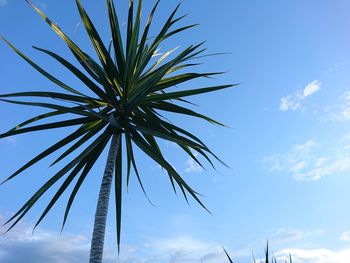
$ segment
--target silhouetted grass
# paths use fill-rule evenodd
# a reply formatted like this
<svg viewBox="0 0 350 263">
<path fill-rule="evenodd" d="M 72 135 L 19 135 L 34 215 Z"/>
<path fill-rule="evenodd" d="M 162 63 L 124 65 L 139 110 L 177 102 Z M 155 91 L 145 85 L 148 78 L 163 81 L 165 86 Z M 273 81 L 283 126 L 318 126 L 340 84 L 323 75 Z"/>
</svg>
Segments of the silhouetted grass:
<svg viewBox="0 0 350 263">
<path fill-rule="evenodd" d="M 275 256 L 270 256 L 269 248 L 268 243 L 267 243 L 265 251 L 265 259 L 263 260 L 256 261 L 253 254 L 253 262 L 256 263 L 281 263 L 283 262 L 278 262 Z M 224 247 L 223 249 L 230 263 L 231 263 L 235 262 L 233 260 L 225 249 Z M 290 254 L 288 260 L 284 260 L 286 261 L 282 263 L 293 263 L 291 255 Z"/>
</svg>

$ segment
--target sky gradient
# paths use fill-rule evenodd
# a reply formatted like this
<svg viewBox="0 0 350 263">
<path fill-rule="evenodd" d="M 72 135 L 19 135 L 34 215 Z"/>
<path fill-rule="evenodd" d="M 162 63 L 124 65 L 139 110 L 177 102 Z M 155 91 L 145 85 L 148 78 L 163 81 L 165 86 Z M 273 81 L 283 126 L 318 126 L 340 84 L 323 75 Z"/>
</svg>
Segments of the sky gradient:
<svg viewBox="0 0 350 263">
<path fill-rule="evenodd" d="M 145 187 L 155 207 L 149 204 L 134 177 L 128 192 L 124 194 L 123 212 L 122 247 L 119 259 L 116 252 L 114 211 L 111 205 L 108 221 L 105 262 L 141 263 L 150 262 L 224 263 L 223 245 L 237 262 L 250 263 L 253 250 L 257 259 L 262 255 L 267 239 L 276 256 L 282 259 L 291 252 L 295 263 L 347 263 L 350 256 L 350 175 L 350 19 L 348 15 L 350 4 L 348 0 L 246 1 L 186 1 L 181 2 L 180 14 L 190 13 L 183 23 L 199 23 L 200 26 L 168 42 L 159 52 L 207 40 L 208 53 L 227 52 L 226 55 L 202 58 L 201 71 L 228 71 L 216 79 L 196 82 L 216 84 L 240 83 L 233 89 L 196 97 L 192 100 L 201 107 L 193 108 L 226 124 L 231 128 L 223 128 L 186 118 L 173 120 L 201 137 L 232 169 L 228 169 L 217 164 L 218 171 L 200 169 L 192 160 L 187 159 L 174 144 L 162 143 L 171 163 L 197 191 L 204 195 L 203 201 L 212 213 L 208 214 L 192 200 L 187 204 L 180 195 L 175 195 L 164 172 L 141 152 L 137 156 Z M 59 233 L 67 196 L 65 195 L 32 236 L 32 227 L 54 191 L 49 192 L 17 227 L 7 234 L 0 236 L 0 262 L 15 263 L 31 259 L 35 262 L 86 262 L 100 180 L 106 156 L 106 152 L 96 165 L 78 196 L 63 234 Z M 0 33 L 26 54 L 54 75 L 82 90 L 82 85 L 64 69 L 33 49 L 32 45 L 47 48 L 73 60 L 65 45 L 24 1 L 0 0 Z M 43 132 L 0 140 L 0 180 L 5 179 L 17 167 L 68 133 L 71 129 L 63 129 L 51 132 Z M 34 70 L 1 41 L 0 46 L 0 93 L 57 88 Z M 4 222 L 57 168 L 47 168 L 54 158 L 47 158 L 14 180 L 0 187 L 0 222 Z M 63 0 L 59 1 L 33 1 L 70 36 L 91 53 L 92 49 L 80 20 L 74 1 Z M 43 111 L 0 103 L 0 132 L 4 132 L 18 123 Z M 106 41 L 110 39 L 108 30 L 105 4 L 84 0 L 84 5 Z M 179 1 L 161 1 L 156 20 L 163 21 Z M 125 27 L 128 1 L 116 0 L 121 21 Z M 144 18 L 155 1 L 145 1 Z"/>
</svg>

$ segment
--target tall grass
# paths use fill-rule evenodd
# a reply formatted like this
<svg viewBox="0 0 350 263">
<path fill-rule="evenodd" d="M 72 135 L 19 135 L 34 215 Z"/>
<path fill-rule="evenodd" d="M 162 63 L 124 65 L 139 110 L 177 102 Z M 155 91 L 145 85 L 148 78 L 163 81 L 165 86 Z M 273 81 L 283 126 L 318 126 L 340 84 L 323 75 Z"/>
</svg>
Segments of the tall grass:
<svg viewBox="0 0 350 263">
<path fill-rule="evenodd" d="M 268 243 L 267 243 L 265 251 L 265 259 L 263 260 L 261 259 L 257 261 L 254 257 L 254 254 L 253 257 L 253 263 L 281 263 L 283 262 L 278 262 L 275 256 L 270 256 L 269 246 Z M 226 248 L 223 248 L 226 255 L 230 263 L 233 263 L 233 260 L 225 249 Z M 293 263 L 291 255 L 290 254 L 288 260 L 286 260 L 282 263 Z"/>
</svg>

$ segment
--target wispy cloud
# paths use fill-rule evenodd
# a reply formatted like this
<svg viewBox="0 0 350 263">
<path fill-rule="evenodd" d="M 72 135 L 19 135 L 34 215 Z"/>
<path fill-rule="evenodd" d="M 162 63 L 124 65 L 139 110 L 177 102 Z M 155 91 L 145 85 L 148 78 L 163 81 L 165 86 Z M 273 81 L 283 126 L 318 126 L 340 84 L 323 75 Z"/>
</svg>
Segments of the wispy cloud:
<svg viewBox="0 0 350 263">
<path fill-rule="evenodd" d="M 32 234 L 33 225 L 21 222 L 7 234 L 0 233 L 0 262 L 13 263 L 25 262 L 28 263 L 45 263 L 49 262 L 56 263 L 68 262 L 73 263 L 80 263 L 88 261 L 90 242 L 88 237 L 84 235 L 67 233 L 60 234 L 59 232 L 49 231 L 42 229 L 38 229 Z M 104 262 L 114 263 L 116 259 L 116 254 L 114 251 L 107 247 L 105 251 Z M 4 222 L 4 217 L 0 215 L 1 222 Z"/>
<path fill-rule="evenodd" d="M 340 240 L 348 242 L 350 242 L 350 231 L 347 231 L 343 232 L 340 236 Z"/>
<path fill-rule="evenodd" d="M 306 85 L 303 90 L 299 90 L 295 92 L 294 93 L 281 98 L 279 107 L 280 111 L 286 111 L 290 110 L 294 111 L 299 110 L 303 108 L 302 103 L 304 99 L 319 91 L 321 87 L 321 82 L 317 80 L 315 80 Z"/>
<path fill-rule="evenodd" d="M 308 238 L 315 237 L 319 236 L 323 234 L 323 231 L 318 229 L 314 230 L 305 230 L 286 228 L 280 228 L 274 231 L 272 231 L 269 235 L 269 241 L 276 243 L 280 243 L 293 241 L 297 241 L 302 240 Z"/>
<path fill-rule="evenodd" d="M 285 260 L 291 255 L 294 263 L 348 263 L 350 256 L 350 248 L 346 248 L 341 250 L 332 250 L 323 248 L 317 249 L 309 249 L 311 250 L 299 249 L 287 248 L 282 250 L 281 250 L 274 254 L 278 260 L 282 261 Z"/>
<path fill-rule="evenodd" d="M 301 105 L 302 96 L 300 92 L 294 94 L 286 96 L 281 98 L 280 103 L 279 110 L 282 111 L 286 111 L 290 110 L 294 111 L 298 110 L 302 108 Z"/>
<path fill-rule="evenodd" d="M 0 6 L 3 6 L 7 4 L 7 0 L 0 0 Z"/>
<path fill-rule="evenodd" d="M 316 80 L 312 82 L 307 85 L 306 86 L 303 91 L 303 98 L 305 98 L 319 91 L 321 87 L 321 82 L 317 80 Z"/>
<path fill-rule="evenodd" d="M 212 245 L 205 242 L 200 241 L 190 237 L 182 236 L 177 236 L 179 237 L 168 238 L 164 238 L 156 239 L 152 241 L 152 246 L 156 247 L 162 250 L 168 251 L 181 250 L 205 250 L 211 247 Z"/>
<path fill-rule="evenodd" d="M 186 168 L 185 167 L 185 172 L 189 173 L 193 172 L 194 173 L 199 173 L 203 172 L 204 169 L 194 160 L 194 159 L 190 158 L 186 160 L 185 164 Z M 199 156 L 198 155 L 198 153 L 194 153 L 195 157 Z"/>
<path fill-rule="evenodd" d="M 38 1 L 34 1 L 34 4 L 39 7 L 39 9 L 43 10 L 41 11 L 46 11 L 47 9 L 47 3 L 43 1 L 37 0 Z"/>
<path fill-rule="evenodd" d="M 0 236 L 0 262 L 15 263 L 24 262 L 32 263 L 57 262 L 80 262 L 87 261 L 88 241 L 84 236 L 64 234 L 60 237 L 59 233 L 55 233 L 44 231 L 39 231 L 33 235 L 31 233 L 31 229 L 27 228 L 20 231 L 14 230 L 8 234 Z"/>
<path fill-rule="evenodd" d="M 32 234 L 33 225 L 21 222 L 16 227 L 6 234 L 0 233 L 0 262 L 13 263 L 18 263 L 22 262 L 31 263 L 61 263 L 65 262 L 74 263 L 82 263 L 88 261 L 90 245 L 89 237 L 85 235 L 66 233 L 61 234 L 57 232 L 38 229 Z M 196 239 L 189 236 L 182 235 L 169 238 L 151 238 L 141 246 L 123 244 L 121 250 L 121 255 L 118 257 L 114 243 L 107 242 L 104 251 L 104 258 L 103 262 L 110 263 L 114 262 L 125 263 L 161 263 L 165 262 L 176 263 L 195 263 L 199 262 L 210 263 L 223 262 L 226 260 L 222 247 L 216 244 Z M 233 255 L 238 257 L 243 255 L 238 251 L 232 251 Z M 109 241 L 110 234 L 107 230 L 107 241 Z M 4 218 L 0 215 L 0 221 L 3 222 Z"/>
<path fill-rule="evenodd" d="M 168 238 L 160 239 L 155 239 L 148 244 L 148 249 L 154 249 L 156 253 L 163 256 L 163 262 L 176 263 L 195 263 L 200 262 L 207 263 L 226 262 L 227 259 L 223 251 L 222 247 L 216 244 L 205 241 L 203 241 L 187 236 L 181 236 L 177 237 Z M 230 255 L 235 258 L 239 258 L 243 257 L 250 256 L 250 250 L 237 250 L 235 251 L 230 251 Z"/>
<path fill-rule="evenodd" d="M 2 142 L 12 147 L 16 147 L 17 145 L 17 141 L 16 137 L 8 137 L 4 139 L 0 142 Z"/>
<path fill-rule="evenodd" d="M 76 263 L 88 262 L 89 249 L 90 243 L 88 236 L 84 235 L 65 233 L 61 235 L 55 232 L 39 229 L 32 235 L 32 225 L 21 223 L 17 227 L 5 235 L 0 235 L 0 262 L 13 263 L 25 262 L 32 263 L 42 263 L 46 262 L 59 263 L 65 262 Z M 115 262 L 124 263 L 161 263 L 165 262 L 174 263 L 196 263 L 200 262 L 207 263 L 227 262 L 222 246 L 211 242 L 207 240 L 203 241 L 189 236 L 180 235 L 178 236 L 163 238 L 149 238 L 148 241 L 137 246 L 123 245 L 121 255 L 118 257 L 114 246 L 107 246 L 104 253 L 104 262 L 109 263 Z M 308 250 L 289 248 L 278 250 L 274 255 L 279 259 L 285 259 L 291 253 L 294 263 L 347 263 L 350 256 L 350 248 L 338 251 L 334 251 L 327 249 L 320 249 Z M 298 230 L 285 228 L 281 228 L 273 232 L 270 236 L 272 242 L 276 244 L 276 241 L 297 241 L 322 234 L 321 230 Z M 228 250 L 231 256 L 238 261 L 244 259 L 251 260 L 251 248 L 236 250 Z M 0 216 L 1 222 L 4 219 Z"/>
<path fill-rule="evenodd" d="M 67 262 L 72 263 L 82 263 L 88 261 L 89 249 L 90 242 L 87 236 L 67 233 L 61 235 L 58 233 L 40 229 L 32 234 L 32 226 L 21 223 L 19 226 L 7 234 L 0 236 L 0 262 L 13 263 L 25 262 L 32 263 L 44 263 L 48 262 L 57 263 Z M 161 263 L 165 262 L 174 263 L 196 263 L 200 262 L 207 263 L 227 262 L 227 260 L 221 246 L 207 241 L 203 241 L 187 236 L 179 236 L 168 238 L 157 238 L 151 239 L 142 245 L 136 246 L 131 246 L 123 245 L 120 257 L 117 257 L 115 247 L 106 247 L 104 254 L 104 262 L 109 263 L 115 262 L 124 263 Z M 274 253 L 278 260 L 286 258 L 291 253 L 294 263 L 347 263 L 350 256 L 350 248 L 337 251 L 333 251 L 328 249 L 321 249 L 307 250 L 303 249 L 285 248 Z M 319 234 L 318 230 L 312 231 L 302 231 L 286 229 L 279 229 L 273 235 L 274 239 L 297 241 L 304 238 Z M 238 261 L 242 259 L 251 260 L 251 249 L 232 250 L 228 249 L 231 256 Z"/>
<path fill-rule="evenodd" d="M 276 154 L 265 157 L 262 159 L 262 163 L 269 171 L 274 172 L 283 172 L 283 171 L 291 173 L 294 175 L 304 169 L 308 164 L 310 159 L 311 153 L 317 146 L 316 142 L 314 140 L 310 140 L 302 144 L 294 145 L 291 150 L 285 153 L 281 154 Z"/>
<path fill-rule="evenodd" d="M 295 145 L 290 150 L 285 153 L 276 154 L 265 157 L 262 160 L 262 164 L 271 172 L 282 172 L 292 174 L 294 179 L 298 181 L 313 181 L 318 180 L 324 176 L 345 171 L 350 169 L 350 155 L 347 149 L 347 140 L 342 139 L 335 142 L 334 141 L 332 146 L 320 145 L 313 140 L 309 140 L 303 144 Z"/>
<path fill-rule="evenodd" d="M 337 102 L 332 104 L 325 107 L 324 108 L 322 114 L 320 118 L 324 120 L 337 121 L 346 121 L 350 120 L 350 91 L 346 91 L 338 98 Z"/>
</svg>

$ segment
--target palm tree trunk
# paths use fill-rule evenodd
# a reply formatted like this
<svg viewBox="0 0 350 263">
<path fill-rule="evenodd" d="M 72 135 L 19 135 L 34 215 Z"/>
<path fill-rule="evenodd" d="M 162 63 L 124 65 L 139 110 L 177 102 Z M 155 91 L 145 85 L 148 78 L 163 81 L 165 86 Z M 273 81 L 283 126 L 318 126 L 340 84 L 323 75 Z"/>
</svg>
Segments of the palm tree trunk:
<svg viewBox="0 0 350 263">
<path fill-rule="evenodd" d="M 90 252 L 90 263 L 101 263 L 102 261 L 104 243 L 106 223 L 107 217 L 110 194 L 113 177 L 116 161 L 117 153 L 119 149 L 120 143 L 121 134 L 113 135 L 112 140 L 109 151 L 100 190 L 95 216 L 94 226 Z"/>
</svg>

